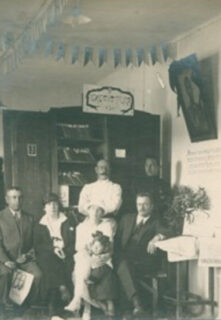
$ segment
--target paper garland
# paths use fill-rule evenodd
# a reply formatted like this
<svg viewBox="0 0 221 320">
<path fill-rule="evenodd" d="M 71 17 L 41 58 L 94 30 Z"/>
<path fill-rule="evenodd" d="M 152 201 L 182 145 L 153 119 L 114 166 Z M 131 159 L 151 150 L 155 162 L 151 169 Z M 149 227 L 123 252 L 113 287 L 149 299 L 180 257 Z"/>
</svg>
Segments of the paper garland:
<svg viewBox="0 0 221 320">
<path fill-rule="evenodd" d="M 36 16 L 31 22 L 27 24 L 21 35 L 9 46 L 9 42 L 11 41 L 11 37 L 8 35 L 6 35 L 6 44 L 4 53 L 0 57 L 0 73 L 7 73 L 18 67 L 18 66 L 26 55 L 34 52 L 36 48 L 36 44 L 41 34 L 46 31 L 48 25 L 54 22 L 56 18 L 62 14 L 64 8 L 67 4 L 69 0 L 48 0 L 45 4 L 40 10 Z M 60 51 L 59 55 L 62 55 L 62 50 L 60 47 Z"/>
</svg>

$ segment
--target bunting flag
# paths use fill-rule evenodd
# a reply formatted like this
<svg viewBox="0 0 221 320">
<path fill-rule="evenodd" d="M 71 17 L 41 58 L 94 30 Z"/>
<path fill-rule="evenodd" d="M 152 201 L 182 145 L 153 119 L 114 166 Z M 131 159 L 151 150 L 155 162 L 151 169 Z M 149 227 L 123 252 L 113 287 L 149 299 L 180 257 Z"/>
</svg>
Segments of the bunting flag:
<svg viewBox="0 0 221 320">
<path fill-rule="evenodd" d="M 26 55 L 34 52 L 36 48 L 36 44 L 41 34 L 46 31 L 48 25 L 54 22 L 57 17 L 61 15 L 65 6 L 66 6 L 69 0 L 46 0 L 45 4 L 40 10 L 33 20 L 28 23 L 18 38 L 14 41 L 13 35 L 10 33 L 5 34 L 3 38 L 3 46 L 4 51 L 0 58 L 0 71 L 3 71 L 3 73 L 7 73 L 11 71 L 18 66 Z M 61 45 L 59 48 L 59 54 L 56 55 L 56 60 L 60 61 L 65 55 L 64 49 Z M 47 49 L 48 57 L 51 53 L 52 48 L 50 45 Z"/>
<path fill-rule="evenodd" d="M 158 46 L 154 46 L 149 49 L 140 47 L 136 48 L 108 48 L 100 47 L 102 48 L 88 46 L 84 47 L 81 47 L 74 44 L 55 43 L 52 41 L 48 41 L 42 48 L 38 48 L 44 54 L 40 55 L 47 59 L 51 59 L 57 62 L 63 62 L 66 64 L 74 65 L 76 64 L 85 67 L 91 63 L 93 63 L 96 67 L 100 68 L 106 65 L 108 65 L 113 68 L 123 67 L 139 67 L 144 64 L 151 66 L 156 64 L 157 62 L 161 64 L 165 63 L 168 59 L 175 60 L 176 58 L 177 50 L 176 43 L 163 44 Z M 10 71 L 15 69 L 23 60 L 26 55 L 35 53 L 37 46 L 37 40 L 40 34 L 45 28 L 52 19 L 56 17 L 56 12 L 52 5 L 48 13 L 48 17 L 47 20 L 45 14 L 41 24 L 34 26 L 33 30 L 22 36 L 20 40 L 15 43 L 13 47 L 9 47 L 13 38 L 12 35 L 8 36 L 6 43 L 7 49 L 6 54 L 0 57 L 0 73 L 7 73 Z M 61 5 L 65 3 L 66 0 L 55 0 L 60 1 Z"/>
</svg>

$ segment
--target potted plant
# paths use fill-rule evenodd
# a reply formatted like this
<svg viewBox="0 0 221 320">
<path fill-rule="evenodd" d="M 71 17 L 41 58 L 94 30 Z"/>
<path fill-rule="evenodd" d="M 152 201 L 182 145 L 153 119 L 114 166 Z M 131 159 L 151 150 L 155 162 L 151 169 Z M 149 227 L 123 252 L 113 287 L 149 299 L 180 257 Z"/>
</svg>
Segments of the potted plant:
<svg viewBox="0 0 221 320">
<path fill-rule="evenodd" d="M 200 187 L 196 190 L 188 186 L 177 186 L 173 189 L 171 202 L 166 214 L 167 220 L 175 235 L 181 235 L 183 230 L 184 221 L 186 221 L 190 224 L 194 222 L 195 217 L 196 213 L 200 211 L 203 214 L 209 215 L 208 211 L 210 208 L 210 200 L 204 188 Z"/>
</svg>

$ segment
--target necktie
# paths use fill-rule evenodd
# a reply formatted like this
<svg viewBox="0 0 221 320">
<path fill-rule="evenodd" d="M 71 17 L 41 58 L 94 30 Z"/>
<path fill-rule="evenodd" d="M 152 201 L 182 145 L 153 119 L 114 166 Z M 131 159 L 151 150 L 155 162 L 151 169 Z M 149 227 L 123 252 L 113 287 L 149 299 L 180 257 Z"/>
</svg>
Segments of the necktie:
<svg viewBox="0 0 221 320">
<path fill-rule="evenodd" d="M 15 212 L 14 216 L 17 226 L 20 232 L 21 228 L 21 223 L 20 225 L 21 221 L 20 220 L 20 216 L 19 212 Z"/>
<path fill-rule="evenodd" d="M 139 232 L 142 227 L 144 223 L 143 219 L 142 221 L 141 219 L 138 224 L 137 222 L 135 229 L 134 230 L 135 233 Z"/>
</svg>

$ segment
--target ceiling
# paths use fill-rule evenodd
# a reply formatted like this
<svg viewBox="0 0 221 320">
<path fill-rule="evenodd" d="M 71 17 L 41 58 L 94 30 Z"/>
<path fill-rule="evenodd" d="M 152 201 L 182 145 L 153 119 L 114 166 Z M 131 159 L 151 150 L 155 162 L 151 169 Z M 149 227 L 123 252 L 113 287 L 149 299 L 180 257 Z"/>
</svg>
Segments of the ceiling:
<svg viewBox="0 0 221 320">
<path fill-rule="evenodd" d="M 65 9 L 62 15 L 57 18 L 55 22 L 48 27 L 45 33 L 41 35 L 38 43 L 36 52 L 30 55 L 24 60 L 23 65 L 9 74 L 0 76 L 0 98 L 7 92 L 11 93 L 15 89 L 24 88 L 24 84 L 27 84 L 27 88 L 33 86 L 43 86 L 44 81 L 48 83 L 49 80 L 52 86 L 57 74 L 68 82 L 70 75 L 70 67 L 63 67 L 55 61 L 46 62 L 42 53 L 45 49 L 46 45 L 50 41 L 67 45 L 71 44 L 84 47 L 125 48 L 134 48 L 141 47 L 149 49 L 153 46 L 167 43 L 197 27 L 221 15 L 221 0 L 80 0 L 69 0 L 68 4 Z M 13 41 L 36 16 L 47 0 L 0 0 L 0 56 L 4 49 L 1 41 L 6 33 L 9 34 L 9 41 Z M 77 5 L 81 10 L 82 14 L 91 18 L 91 22 L 87 24 L 75 25 L 73 26 L 63 23 Z M 75 77 L 75 81 L 85 83 L 86 72 L 81 73 L 80 68 L 76 68 L 75 73 L 71 76 Z M 93 76 L 89 76 L 96 81 L 96 71 Z"/>
</svg>

